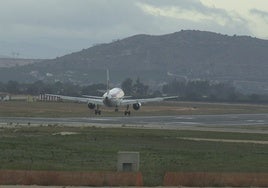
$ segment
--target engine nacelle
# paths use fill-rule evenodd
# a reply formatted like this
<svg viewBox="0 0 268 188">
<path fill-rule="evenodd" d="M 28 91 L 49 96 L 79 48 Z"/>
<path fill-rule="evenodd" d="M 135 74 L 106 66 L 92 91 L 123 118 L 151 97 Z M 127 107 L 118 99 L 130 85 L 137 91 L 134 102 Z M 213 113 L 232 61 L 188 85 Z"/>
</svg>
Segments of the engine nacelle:
<svg viewBox="0 0 268 188">
<path fill-rule="evenodd" d="M 96 105 L 92 103 L 88 103 L 88 107 L 89 109 L 93 109 L 97 106 Z"/>
<path fill-rule="evenodd" d="M 141 103 L 136 103 L 134 104 L 133 105 L 133 109 L 135 110 L 139 110 L 141 106 Z"/>
</svg>

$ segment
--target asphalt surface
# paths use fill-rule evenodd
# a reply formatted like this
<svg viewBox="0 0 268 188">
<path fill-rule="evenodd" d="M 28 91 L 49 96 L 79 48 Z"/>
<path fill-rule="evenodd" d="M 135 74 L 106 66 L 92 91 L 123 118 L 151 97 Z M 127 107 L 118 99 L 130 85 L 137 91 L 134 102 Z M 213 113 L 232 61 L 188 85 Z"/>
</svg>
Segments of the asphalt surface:
<svg viewBox="0 0 268 188">
<path fill-rule="evenodd" d="M 113 127 L 133 127 L 152 128 L 175 129 L 211 129 L 224 130 L 229 129 L 236 130 L 249 130 L 262 133 L 268 133 L 268 114 L 229 114 L 227 115 L 191 115 L 169 116 L 136 116 L 108 117 L 104 117 L 100 116 L 79 118 L 43 118 L 21 117 L 0 117 L 0 126 L 12 126 L 23 125 L 27 126 L 42 125 L 55 125 L 78 126 L 90 126 Z"/>
</svg>

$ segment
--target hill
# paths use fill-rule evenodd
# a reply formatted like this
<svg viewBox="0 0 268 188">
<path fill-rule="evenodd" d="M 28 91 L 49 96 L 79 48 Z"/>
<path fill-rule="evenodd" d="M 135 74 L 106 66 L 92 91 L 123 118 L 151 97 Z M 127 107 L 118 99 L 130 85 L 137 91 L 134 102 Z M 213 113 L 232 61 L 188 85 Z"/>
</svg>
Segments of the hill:
<svg viewBox="0 0 268 188">
<path fill-rule="evenodd" d="M 33 62 L 38 62 L 42 60 L 34 59 L 30 59 L 14 58 L 0 56 L 0 67 L 9 67 L 20 66 L 35 63 Z"/>
<path fill-rule="evenodd" d="M 69 81 L 81 84 L 97 82 L 101 82 L 105 83 L 105 69 L 109 68 L 111 72 L 111 80 L 115 82 L 120 82 L 128 77 L 136 78 L 139 77 L 144 81 L 152 83 L 160 83 L 172 78 L 168 75 L 174 75 L 179 79 L 201 79 L 232 83 L 242 91 L 256 93 L 261 93 L 268 92 L 267 76 L 268 68 L 268 41 L 246 36 L 229 36 L 211 32 L 201 31 L 182 30 L 182 31 L 160 36 L 144 35 L 137 35 L 110 43 L 97 45 L 81 51 L 70 54 L 54 59 L 19 67 L 0 70 L 0 79 L 6 81 L 11 79 L 28 81 L 41 80 L 53 81 L 58 80 L 65 81 Z"/>
</svg>

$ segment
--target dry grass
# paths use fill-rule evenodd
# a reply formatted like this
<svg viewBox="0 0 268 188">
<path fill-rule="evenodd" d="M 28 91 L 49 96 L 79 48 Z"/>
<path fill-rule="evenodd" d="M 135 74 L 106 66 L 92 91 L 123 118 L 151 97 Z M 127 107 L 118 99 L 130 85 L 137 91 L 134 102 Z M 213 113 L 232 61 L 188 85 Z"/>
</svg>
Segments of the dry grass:
<svg viewBox="0 0 268 188">
<path fill-rule="evenodd" d="M 141 156 L 140 161 L 140 170 L 143 175 L 143 181 L 146 186 L 155 186 L 162 185 L 165 172 L 169 171 L 180 172 L 213 172 L 226 173 L 230 172 L 253 173 L 257 172 L 264 173 L 268 173 L 268 168 L 267 164 L 268 160 L 268 145 L 248 143 L 234 143 L 184 140 L 179 138 L 195 138 L 237 140 L 268 141 L 268 134 L 252 134 L 232 133 L 216 132 L 194 131 L 161 130 L 139 129 L 115 128 L 78 127 L 45 126 L 39 127 L 18 127 L 5 129 L 1 129 L 0 134 L 1 141 L 0 144 L 0 169 L 5 170 L 19 170 L 62 171 L 87 171 L 91 172 L 100 171 L 116 171 L 117 157 L 117 151 L 139 151 Z M 65 135 L 58 133 L 78 133 Z"/>
<path fill-rule="evenodd" d="M 143 184 L 142 177 L 141 173 L 131 173 L 109 172 L 80 172 L 46 171 L 34 171 L 12 170 L 0 170 L 0 184 L 3 185 L 43 185 L 45 186 L 50 185 L 73 186 L 142 186 Z"/>
<path fill-rule="evenodd" d="M 217 173 L 197 172 L 193 173 L 187 172 L 189 173 L 183 172 L 168 172 L 165 174 L 164 181 L 164 186 L 186 186 L 195 187 L 193 186 L 204 187 L 218 186 L 227 187 L 267 187 L 268 185 L 268 174 L 266 173 Z"/>
</svg>

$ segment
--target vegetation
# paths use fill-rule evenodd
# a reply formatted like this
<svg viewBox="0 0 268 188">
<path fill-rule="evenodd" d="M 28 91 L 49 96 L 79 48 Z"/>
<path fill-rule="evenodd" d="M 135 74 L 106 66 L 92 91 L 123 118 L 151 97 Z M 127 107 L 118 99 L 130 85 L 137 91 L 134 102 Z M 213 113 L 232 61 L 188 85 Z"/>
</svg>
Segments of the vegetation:
<svg viewBox="0 0 268 188">
<path fill-rule="evenodd" d="M 145 185 L 150 186 L 161 185 L 165 172 L 170 171 L 199 172 L 268 172 L 268 146 L 259 144 L 226 143 L 222 142 L 194 141 L 179 139 L 184 137 L 237 139 L 258 140 L 268 140 L 268 136 L 255 134 L 229 133 L 187 131 L 135 129 L 120 128 L 116 129 L 87 127 L 61 127 L 56 125 L 45 127 L 36 127 L 26 128 L 20 127 L 5 129 L 1 129 L 0 156 L 0 169 L 41 170 L 96 171 L 116 171 L 117 151 L 140 151 L 141 159 L 140 169 L 143 174 Z M 68 133 L 70 134 L 64 135 L 60 133 Z"/>
<path fill-rule="evenodd" d="M 204 80 L 182 81 L 177 81 L 175 78 L 174 80 L 163 86 L 163 93 L 165 93 L 171 95 L 179 95 L 181 100 L 201 101 L 234 102 L 244 102 L 263 103 L 267 103 L 268 101 L 268 95 L 252 94 L 243 94 L 239 92 L 232 86 L 228 84 L 224 83 L 215 83 Z"/>
<path fill-rule="evenodd" d="M 133 83 L 132 79 L 128 78 L 127 79 L 123 81 L 121 85 L 126 95 L 138 97 L 148 97 L 149 86 L 144 84 L 144 83 L 141 82 L 139 78 L 138 77 L 135 83 Z"/>
<path fill-rule="evenodd" d="M 161 83 L 169 79 L 168 72 L 191 79 L 198 78 L 212 80 L 217 80 L 242 81 L 247 83 L 242 88 L 247 91 L 257 90 L 256 86 L 260 86 L 259 91 L 265 92 L 265 88 L 267 88 L 267 75 L 268 69 L 267 65 L 268 53 L 267 54 L 268 41 L 244 36 L 231 36 L 223 35 L 211 32 L 184 30 L 170 34 L 166 34 L 161 36 L 143 35 L 137 35 L 110 43 L 102 44 L 77 52 L 53 59 L 31 64 L 26 66 L 21 66 L 10 68 L 4 68 L 0 69 L 0 80 L 3 81 L 13 80 L 25 82 L 39 80 L 52 81 L 59 80 L 63 82 L 70 81 L 81 84 L 95 83 L 104 78 L 106 68 L 110 69 L 113 81 L 120 82 L 126 77 L 134 78 L 139 77 L 146 82 L 155 81 Z M 262 84 L 266 87 L 261 88 Z"/>
<path fill-rule="evenodd" d="M 183 81 L 179 81 L 175 79 L 166 84 L 159 90 L 151 91 L 148 85 L 144 84 L 138 77 L 135 81 L 135 83 L 132 79 L 128 78 L 122 82 L 121 86 L 127 96 L 131 96 L 135 98 L 154 97 L 161 96 L 163 93 L 167 95 L 174 95 L 179 96 L 179 101 L 198 101 L 221 102 L 266 103 L 268 103 L 268 95 L 252 94 L 243 94 L 239 92 L 232 86 L 228 84 L 224 83 L 213 83 L 208 81 L 202 80 Z M 101 95 L 106 89 L 106 84 L 95 84 L 83 86 L 75 84 L 69 83 L 56 82 L 50 83 L 45 83 L 42 81 L 37 81 L 33 83 L 24 84 L 14 81 L 10 81 L 6 83 L 0 83 L 0 92 L 7 92 L 13 94 L 23 94 L 38 95 L 42 93 L 50 93 L 57 94 L 74 96 L 89 95 Z"/>
<path fill-rule="evenodd" d="M 10 81 L 6 83 L 0 83 L 0 91 L 3 92 L 7 92 L 11 94 L 23 94 L 38 95 L 44 93 L 62 94 L 63 95 L 78 96 L 83 94 L 92 95 L 100 95 L 98 91 L 98 90 L 102 90 L 106 89 L 106 85 L 102 84 L 94 84 L 87 86 L 80 86 L 75 84 L 69 83 L 56 82 L 54 83 L 45 83 L 42 81 L 37 81 L 33 83 L 21 83 L 14 81 Z"/>
</svg>

